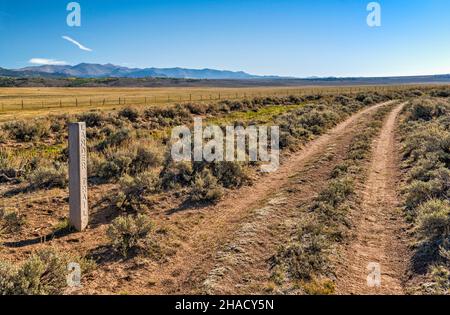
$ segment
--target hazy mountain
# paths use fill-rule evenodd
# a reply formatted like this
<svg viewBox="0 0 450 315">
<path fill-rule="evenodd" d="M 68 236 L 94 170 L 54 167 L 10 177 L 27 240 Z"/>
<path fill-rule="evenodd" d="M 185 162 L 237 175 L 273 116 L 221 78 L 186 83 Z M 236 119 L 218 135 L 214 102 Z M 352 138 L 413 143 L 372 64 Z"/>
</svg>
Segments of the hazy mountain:
<svg viewBox="0 0 450 315">
<path fill-rule="evenodd" d="M 38 75 L 47 76 L 44 74 L 58 75 L 62 77 L 97 78 L 113 77 L 132 78 L 157 77 L 166 78 L 199 79 L 246 79 L 265 78 L 259 76 L 251 75 L 242 71 L 238 72 L 217 70 L 213 69 L 196 69 L 174 68 L 130 68 L 118 66 L 111 64 L 94 64 L 82 63 L 74 66 L 55 66 L 49 65 L 28 67 L 16 70 L 12 70 L 16 74 L 23 73 L 28 76 L 32 75 Z"/>
<path fill-rule="evenodd" d="M 51 78 L 61 77 L 62 76 L 58 74 L 54 74 L 51 72 L 46 72 L 44 71 L 45 69 L 42 71 L 38 69 L 34 70 L 33 69 L 23 70 L 25 71 L 19 70 L 12 70 L 1 68 L 0 69 L 0 77 L 24 78 L 32 78 L 36 77 Z"/>
<path fill-rule="evenodd" d="M 71 66 L 61 65 L 44 65 L 40 66 L 36 66 L 28 67 L 16 70 L 12 70 L 15 71 L 20 72 L 47 73 L 51 74 L 54 73 L 61 73 L 71 68 Z"/>
</svg>

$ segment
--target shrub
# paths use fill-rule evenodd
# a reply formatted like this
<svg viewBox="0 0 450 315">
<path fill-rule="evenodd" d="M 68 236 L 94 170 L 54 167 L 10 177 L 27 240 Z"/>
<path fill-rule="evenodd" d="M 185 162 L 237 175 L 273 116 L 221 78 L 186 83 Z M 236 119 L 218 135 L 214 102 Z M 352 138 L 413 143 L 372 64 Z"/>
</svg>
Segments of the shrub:
<svg viewBox="0 0 450 315">
<path fill-rule="evenodd" d="M 9 131 L 11 137 L 18 141 L 27 142 L 36 141 L 48 136 L 49 134 L 49 127 L 45 125 L 42 121 L 38 120 L 32 120 L 28 121 L 16 121 L 5 124 L 4 127 L 5 130 Z"/>
<path fill-rule="evenodd" d="M 325 236 L 320 226 L 314 223 L 308 222 L 299 227 L 299 238 L 295 241 L 281 248 L 276 255 L 271 258 L 271 265 L 275 272 L 284 272 L 291 278 L 297 280 L 311 280 L 316 275 L 325 271 L 326 269 L 328 258 L 327 259 L 328 246 Z"/>
<path fill-rule="evenodd" d="M 406 199 L 405 203 L 406 207 L 409 211 L 413 210 L 422 203 L 427 201 L 433 198 L 439 198 L 446 199 L 450 198 L 450 170 L 445 168 L 441 168 L 437 170 L 430 173 L 430 177 L 434 179 L 426 182 L 417 180 L 412 181 L 405 189 L 406 193 Z"/>
<path fill-rule="evenodd" d="M 250 182 L 250 178 L 241 163 L 237 162 L 224 161 L 222 162 L 217 162 L 212 165 L 213 174 L 221 185 L 227 188 L 237 188 L 242 186 Z"/>
<path fill-rule="evenodd" d="M 217 184 L 217 180 L 208 169 L 204 169 L 203 171 L 195 176 L 191 189 L 189 197 L 191 201 L 196 202 L 216 202 L 222 197 L 223 193 L 221 187 Z"/>
<path fill-rule="evenodd" d="M 36 189 L 66 188 L 68 184 L 68 171 L 66 166 L 62 165 L 53 165 L 49 166 L 42 166 L 37 168 L 30 174 L 28 178 L 29 184 L 29 189 L 35 190 Z"/>
<path fill-rule="evenodd" d="M 330 112 L 324 113 L 325 112 L 320 112 L 316 110 L 313 110 L 313 111 L 306 113 L 300 117 L 299 123 L 306 129 L 310 131 L 314 134 L 319 135 L 323 133 L 324 129 L 325 128 L 329 126 L 330 126 L 330 120 L 332 120 L 332 118 L 327 116 L 331 115 L 330 116 L 336 115 Z"/>
<path fill-rule="evenodd" d="M 0 234 L 3 233 L 15 233 L 20 232 L 20 231 L 25 224 L 26 223 L 25 216 L 16 211 L 7 211 L 4 209 L 0 209 Z"/>
<path fill-rule="evenodd" d="M 167 159 L 164 167 L 160 175 L 163 188 L 167 189 L 171 188 L 175 188 L 178 186 L 186 186 L 190 184 L 192 180 L 193 176 L 193 171 L 191 162 L 175 162 L 169 158 Z"/>
<path fill-rule="evenodd" d="M 438 156 L 435 154 L 430 154 L 418 160 L 412 168 L 407 172 L 407 177 L 409 181 L 414 180 L 424 181 L 424 182 L 432 180 L 432 176 L 436 169 L 444 168 L 444 163 L 440 162 Z"/>
<path fill-rule="evenodd" d="M 351 166 L 349 163 L 350 162 L 344 162 L 335 166 L 331 173 L 330 177 L 334 179 L 341 177 L 348 173 Z"/>
<path fill-rule="evenodd" d="M 333 207 L 336 207 L 348 198 L 354 191 L 354 184 L 352 180 L 347 177 L 343 177 L 345 178 L 334 179 L 331 181 L 327 188 L 320 193 L 316 201 L 328 203 Z"/>
<path fill-rule="evenodd" d="M 366 106 L 369 105 L 376 103 L 375 102 L 372 97 L 368 96 L 369 97 L 364 98 L 363 102 L 365 106 L 366 104 Z"/>
<path fill-rule="evenodd" d="M 100 127 L 105 119 L 105 117 L 99 113 L 95 112 L 87 112 L 85 113 L 80 114 L 77 116 L 77 120 L 80 121 L 85 122 L 87 127 L 89 128 Z"/>
<path fill-rule="evenodd" d="M 423 204 L 418 208 L 417 213 L 417 219 L 416 221 L 418 229 L 419 236 L 420 236 L 426 239 L 437 240 L 443 240 L 450 235 L 450 205 L 448 201 L 439 200 L 433 199 Z"/>
<path fill-rule="evenodd" d="M 162 161 L 162 157 L 161 152 L 154 147 L 149 145 L 141 145 L 136 147 L 136 154 L 131 164 L 132 172 L 134 174 L 140 173 L 148 170 L 149 168 L 159 166 Z"/>
<path fill-rule="evenodd" d="M 97 149 L 101 151 L 102 151 L 109 147 L 117 147 L 122 145 L 126 142 L 130 140 L 131 140 L 131 132 L 129 129 L 123 128 L 119 130 L 108 135 L 105 140 L 104 140 L 98 144 Z"/>
<path fill-rule="evenodd" d="M 6 132 L 1 129 L 0 130 L 0 144 L 2 144 L 6 143 L 7 139 L 7 136 Z"/>
<path fill-rule="evenodd" d="M 139 114 L 137 110 L 133 108 L 129 107 L 121 109 L 118 114 L 119 116 L 120 117 L 125 118 L 132 122 L 136 122 L 139 116 Z"/>
<path fill-rule="evenodd" d="M 431 277 L 433 282 L 432 284 L 433 288 L 433 292 L 432 292 L 435 296 L 436 294 L 443 295 L 449 295 L 450 293 L 450 268 L 446 266 L 439 265 L 437 266 L 433 266 L 430 271 Z"/>
<path fill-rule="evenodd" d="M 53 134 L 59 136 L 63 133 L 64 130 L 66 125 L 67 125 L 67 121 L 60 118 L 54 118 L 51 120 L 50 129 L 52 133 Z"/>
<path fill-rule="evenodd" d="M 136 217 L 130 216 L 122 216 L 117 218 L 112 222 L 107 231 L 108 236 L 114 249 L 125 258 L 132 254 L 146 249 L 147 241 L 154 227 L 153 224 L 148 217 L 142 214 L 138 214 Z"/>
<path fill-rule="evenodd" d="M 120 187 L 120 191 L 115 199 L 115 203 L 118 208 L 123 210 L 135 212 L 141 210 L 142 208 L 147 202 L 145 198 L 149 193 L 153 193 L 159 191 L 159 180 L 158 176 L 154 173 L 149 172 L 145 172 L 133 177 L 126 175 L 121 179 L 119 183 Z"/>
<path fill-rule="evenodd" d="M 413 120 L 432 120 L 435 109 L 435 105 L 433 101 L 420 99 L 412 101 L 411 106 L 410 113 L 412 121 Z"/>
<path fill-rule="evenodd" d="M 414 130 L 409 134 L 403 142 L 404 158 L 410 158 L 414 162 L 426 155 L 433 153 L 437 154 L 440 159 L 448 159 L 449 153 L 448 143 L 450 135 L 450 132 L 438 125 L 430 124 L 432 125 L 418 126 L 414 126 Z"/>
<path fill-rule="evenodd" d="M 206 107 L 204 104 L 194 103 L 189 103 L 185 105 L 187 109 L 188 109 L 190 113 L 196 115 L 200 115 L 205 114 L 207 108 Z"/>
<path fill-rule="evenodd" d="M 96 173 L 98 177 L 104 180 L 118 179 L 126 174 L 128 174 L 134 157 L 130 152 L 122 152 L 118 151 L 120 152 L 115 152 L 107 155 L 105 160 L 98 165 L 98 170 L 94 173 Z"/>
<path fill-rule="evenodd" d="M 80 263 L 82 274 L 89 273 L 95 265 L 90 261 L 60 253 L 52 249 L 44 249 L 36 252 L 19 267 L 9 263 L 4 262 L 0 262 L 0 295 L 58 295 L 63 294 L 67 284 L 66 278 L 68 274 L 67 266 L 69 262 L 75 262 Z"/>
<path fill-rule="evenodd" d="M 432 90 L 431 95 L 435 97 L 442 97 L 447 98 L 445 97 L 450 97 L 450 89 L 443 89 L 445 90 L 441 90 L 433 91 Z"/>
</svg>

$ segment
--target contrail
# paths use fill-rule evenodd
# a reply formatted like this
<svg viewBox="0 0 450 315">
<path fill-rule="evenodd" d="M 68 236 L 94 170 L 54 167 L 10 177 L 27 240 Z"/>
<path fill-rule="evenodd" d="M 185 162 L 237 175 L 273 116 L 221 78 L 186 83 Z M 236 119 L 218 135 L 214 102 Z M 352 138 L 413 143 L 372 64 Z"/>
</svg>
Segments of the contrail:
<svg viewBox="0 0 450 315">
<path fill-rule="evenodd" d="M 80 48 L 82 50 L 92 52 L 92 49 L 88 48 L 81 44 L 77 41 L 67 36 L 62 36 L 62 38 L 74 44 Z"/>
</svg>

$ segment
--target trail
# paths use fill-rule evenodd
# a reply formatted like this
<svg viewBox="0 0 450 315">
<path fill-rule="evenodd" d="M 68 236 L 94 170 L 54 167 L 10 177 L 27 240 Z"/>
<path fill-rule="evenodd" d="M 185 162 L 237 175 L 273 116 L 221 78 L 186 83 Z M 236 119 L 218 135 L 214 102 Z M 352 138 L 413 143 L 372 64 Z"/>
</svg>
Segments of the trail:
<svg viewBox="0 0 450 315">
<path fill-rule="evenodd" d="M 362 193 L 362 204 L 354 222 L 356 226 L 355 237 L 345 250 L 344 261 L 340 261 L 342 270 L 338 271 L 337 290 L 339 294 L 349 294 L 366 295 L 370 294 L 391 295 L 400 295 L 404 293 L 402 282 L 406 273 L 408 261 L 408 253 L 407 236 L 405 232 L 405 223 L 399 208 L 398 191 L 399 184 L 398 155 L 396 151 L 395 134 L 395 122 L 404 104 L 397 107 L 388 115 L 378 139 L 375 140 L 366 183 Z M 379 264 L 381 275 L 381 286 L 368 285 L 368 278 L 369 273 L 375 274 L 373 269 L 368 268 L 369 263 Z"/>
<path fill-rule="evenodd" d="M 251 186 L 245 187 L 231 193 L 216 205 L 201 210 L 204 216 L 199 224 L 193 226 L 175 254 L 163 265 L 141 271 L 136 274 L 132 283 L 122 284 L 120 288 L 114 287 L 114 289 L 139 294 L 182 294 L 199 292 L 199 286 L 210 271 L 215 269 L 217 257 L 224 245 L 232 241 L 241 228 L 246 219 L 254 215 L 253 210 L 259 209 L 264 202 L 270 201 L 277 205 L 277 201 L 273 200 L 275 194 L 281 190 L 290 181 L 292 176 L 300 172 L 310 165 L 331 146 L 336 146 L 337 140 L 346 135 L 350 136 L 355 133 L 355 124 L 377 109 L 393 102 L 388 102 L 375 105 L 358 112 L 323 135 L 307 144 L 303 149 L 286 159 L 277 171 L 263 176 Z M 317 187 L 312 186 L 310 190 L 305 190 L 309 197 L 313 197 Z M 180 212 L 171 216 L 182 216 L 187 214 Z M 109 280 L 104 278 L 101 285 L 105 285 Z M 148 286 L 149 278 L 155 285 Z M 111 287 L 115 281 L 111 277 Z M 277 206 L 283 208 L 281 202 Z M 103 276 L 110 278 L 105 273 Z M 260 242 L 266 242 L 262 238 Z"/>
<path fill-rule="evenodd" d="M 282 164 L 277 172 L 271 173 L 259 180 L 252 186 L 241 189 L 218 204 L 206 210 L 207 216 L 201 224 L 190 233 L 190 238 L 165 267 L 159 270 L 152 278 L 158 282 L 165 283 L 164 287 L 155 286 L 149 293 L 189 293 L 197 285 L 192 277 L 192 273 L 196 268 L 207 272 L 215 267 L 215 254 L 221 249 L 221 245 L 225 244 L 233 237 L 233 233 L 238 228 L 240 223 L 249 215 L 250 210 L 256 208 L 269 196 L 276 192 L 289 181 L 290 176 L 302 170 L 307 162 L 316 154 L 322 154 L 328 145 L 335 143 L 336 138 L 347 132 L 351 132 L 352 127 L 358 120 L 386 104 L 382 103 L 366 109 L 354 115 L 338 125 L 330 131 L 305 146 L 303 150 L 298 152 Z"/>
</svg>

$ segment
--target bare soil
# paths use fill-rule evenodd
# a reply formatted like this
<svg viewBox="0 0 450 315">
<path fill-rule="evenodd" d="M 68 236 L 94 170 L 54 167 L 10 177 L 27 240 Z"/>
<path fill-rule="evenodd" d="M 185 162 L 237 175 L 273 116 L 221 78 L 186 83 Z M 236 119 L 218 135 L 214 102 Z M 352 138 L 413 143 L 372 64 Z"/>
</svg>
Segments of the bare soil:
<svg viewBox="0 0 450 315">
<path fill-rule="evenodd" d="M 410 258 L 408 247 L 409 238 L 407 232 L 407 226 L 401 211 L 398 190 L 400 186 L 398 146 L 395 139 L 395 131 L 396 119 L 404 105 L 399 105 L 389 115 L 385 122 L 380 135 L 374 142 L 372 156 L 365 186 L 360 193 L 361 205 L 358 213 L 352 214 L 355 227 L 354 237 L 345 248 L 343 257 L 337 272 L 337 293 L 342 294 L 370 295 L 374 294 L 387 295 L 397 295 L 404 294 L 404 284 Z M 381 286 L 368 285 L 367 278 L 371 270 L 367 270 L 369 263 L 376 263 L 380 265 L 381 277 Z"/>
</svg>

